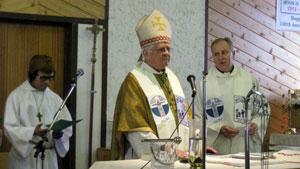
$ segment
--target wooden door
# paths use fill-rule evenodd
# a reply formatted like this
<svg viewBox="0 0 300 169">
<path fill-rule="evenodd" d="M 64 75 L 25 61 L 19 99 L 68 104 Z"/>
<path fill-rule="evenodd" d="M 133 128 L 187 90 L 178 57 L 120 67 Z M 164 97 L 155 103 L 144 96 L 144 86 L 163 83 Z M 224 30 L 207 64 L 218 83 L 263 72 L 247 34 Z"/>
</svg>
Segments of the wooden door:
<svg viewBox="0 0 300 169">
<path fill-rule="evenodd" d="M 10 92 L 23 82 L 27 77 L 28 65 L 31 57 L 36 54 L 45 54 L 52 57 L 55 63 L 56 75 L 55 80 L 51 82 L 50 88 L 52 89 L 61 96 L 63 96 L 64 62 L 64 54 L 65 28 L 62 26 L 29 24 L 11 23 L 0 22 L 0 111 L 0 128 L 3 128 L 3 116 L 6 99 Z M 9 151 L 10 147 L 8 140 L 4 138 L 0 151 Z"/>
</svg>

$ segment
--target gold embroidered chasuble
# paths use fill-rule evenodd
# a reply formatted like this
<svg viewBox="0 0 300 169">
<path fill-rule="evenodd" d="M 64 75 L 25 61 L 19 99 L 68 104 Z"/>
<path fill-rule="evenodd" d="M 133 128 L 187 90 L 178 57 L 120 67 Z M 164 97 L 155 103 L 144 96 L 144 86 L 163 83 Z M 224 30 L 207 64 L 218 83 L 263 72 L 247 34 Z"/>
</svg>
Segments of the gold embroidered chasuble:
<svg viewBox="0 0 300 169">
<path fill-rule="evenodd" d="M 122 84 L 118 95 L 115 110 L 112 138 L 111 157 L 113 160 L 123 159 L 126 151 L 125 148 L 126 139 L 124 134 L 128 132 L 146 132 L 148 131 L 158 135 L 156 125 L 146 96 L 139 84 L 137 80 L 132 73 L 129 73 Z M 170 107 L 171 108 L 177 125 L 178 121 L 177 110 L 175 97 L 173 92 L 169 81 L 166 74 L 153 74 L 159 83 L 166 97 Z"/>
</svg>

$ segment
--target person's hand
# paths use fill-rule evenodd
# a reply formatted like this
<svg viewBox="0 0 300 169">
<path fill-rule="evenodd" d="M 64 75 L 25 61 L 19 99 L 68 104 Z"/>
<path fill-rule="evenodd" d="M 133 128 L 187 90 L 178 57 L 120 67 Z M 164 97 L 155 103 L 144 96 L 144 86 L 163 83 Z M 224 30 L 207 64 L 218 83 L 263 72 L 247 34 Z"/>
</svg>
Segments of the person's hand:
<svg viewBox="0 0 300 169">
<path fill-rule="evenodd" d="M 209 146 L 206 147 L 206 152 L 210 154 L 219 154 L 219 152 L 215 149 Z"/>
<path fill-rule="evenodd" d="M 258 128 L 257 129 L 257 124 L 252 122 L 249 127 L 249 135 L 252 136 L 256 135 Z"/>
<path fill-rule="evenodd" d="M 232 138 L 239 134 L 239 130 L 235 128 L 225 125 L 223 126 L 222 126 L 220 130 L 220 135 L 221 133 L 224 137 L 228 138 Z"/>
<path fill-rule="evenodd" d="M 42 127 L 42 123 L 40 123 L 35 127 L 34 134 L 35 135 L 42 137 L 45 136 L 46 132 L 47 134 L 48 129 L 44 129 L 40 127 Z"/>
<path fill-rule="evenodd" d="M 179 158 L 180 159 L 188 159 L 188 152 L 183 150 L 177 149 L 176 150 L 176 154 Z"/>
<path fill-rule="evenodd" d="M 52 133 L 52 137 L 55 139 L 59 139 L 63 136 L 63 132 L 61 131 L 53 131 Z"/>
</svg>

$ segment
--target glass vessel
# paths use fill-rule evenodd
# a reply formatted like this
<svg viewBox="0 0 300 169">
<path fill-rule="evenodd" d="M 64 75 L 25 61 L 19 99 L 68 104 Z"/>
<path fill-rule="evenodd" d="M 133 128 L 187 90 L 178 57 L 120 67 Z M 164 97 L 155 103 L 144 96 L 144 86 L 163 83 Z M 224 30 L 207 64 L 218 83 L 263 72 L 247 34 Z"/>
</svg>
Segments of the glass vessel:
<svg viewBox="0 0 300 169">
<path fill-rule="evenodd" d="M 201 157 L 202 159 L 202 129 L 201 120 L 192 119 L 190 122 L 189 139 L 189 159 L 188 159 L 190 166 L 191 169 L 198 169 L 202 168 L 202 162 Z"/>
<path fill-rule="evenodd" d="M 152 156 L 151 161 L 151 169 L 174 169 L 174 164 L 177 159 L 176 150 L 177 144 L 179 144 L 181 140 L 181 138 L 176 138 L 178 137 L 171 139 L 144 139 L 143 142 L 150 142 L 150 148 Z"/>
</svg>

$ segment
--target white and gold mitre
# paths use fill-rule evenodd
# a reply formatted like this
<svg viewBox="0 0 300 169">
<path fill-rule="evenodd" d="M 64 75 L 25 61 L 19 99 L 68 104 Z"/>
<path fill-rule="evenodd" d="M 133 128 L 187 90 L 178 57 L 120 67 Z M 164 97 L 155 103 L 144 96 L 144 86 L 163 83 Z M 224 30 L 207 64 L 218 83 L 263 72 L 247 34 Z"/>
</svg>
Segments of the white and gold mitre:
<svg viewBox="0 0 300 169">
<path fill-rule="evenodd" d="M 135 29 L 140 42 L 140 46 L 143 48 L 152 44 L 154 44 L 160 42 L 170 42 L 171 40 L 171 28 L 169 23 L 165 16 L 157 10 L 153 10 L 151 14 L 147 16 L 142 17 L 138 23 Z"/>
</svg>

